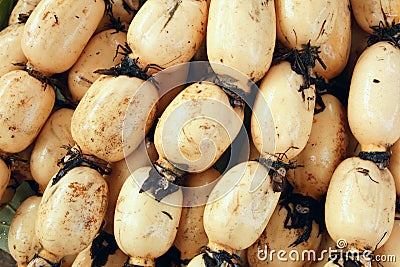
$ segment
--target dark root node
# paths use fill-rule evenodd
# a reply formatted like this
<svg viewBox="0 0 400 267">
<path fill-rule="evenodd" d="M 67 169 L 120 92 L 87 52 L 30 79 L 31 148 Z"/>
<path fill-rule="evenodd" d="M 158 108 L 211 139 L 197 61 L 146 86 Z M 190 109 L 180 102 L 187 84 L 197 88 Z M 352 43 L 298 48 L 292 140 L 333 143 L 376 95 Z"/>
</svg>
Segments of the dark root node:
<svg viewBox="0 0 400 267">
<path fill-rule="evenodd" d="M 272 180 L 273 184 L 273 192 L 284 192 L 288 186 L 288 182 L 286 178 L 287 171 L 291 169 L 295 169 L 299 167 L 304 167 L 301 165 L 297 165 L 295 161 L 290 161 L 286 164 L 283 160 L 284 158 L 288 159 L 286 153 L 291 149 L 299 149 L 296 147 L 289 147 L 285 152 L 281 153 L 277 153 L 267 158 L 262 157 L 255 160 L 269 169 L 269 174 Z"/>
<path fill-rule="evenodd" d="M 93 155 L 83 154 L 78 144 L 73 147 L 69 145 L 63 146 L 67 151 L 66 155 L 58 161 L 57 165 L 62 166 L 55 176 L 52 180 L 52 185 L 54 185 L 72 169 L 79 166 L 84 166 L 89 167 L 98 171 L 102 175 L 107 175 L 111 174 L 111 168 L 109 167 L 109 163 L 96 157 Z"/>
<path fill-rule="evenodd" d="M 151 78 L 147 73 L 149 69 L 163 70 L 163 68 L 155 64 L 149 64 L 142 70 L 137 64 L 139 58 L 133 59 L 128 55 L 133 52 L 125 42 L 125 46 L 118 45 L 114 59 L 115 59 L 118 54 L 124 55 L 124 57 L 119 64 L 115 66 L 108 69 L 100 69 L 93 72 L 105 75 L 116 76 L 125 75 L 129 77 L 135 77 L 144 80 Z M 120 49 L 124 50 L 121 52 L 118 50 Z M 154 83 L 157 82 L 153 79 Z"/>
<path fill-rule="evenodd" d="M 13 154 L 0 154 L 0 159 L 2 159 L 10 169 L 14 163 L 17 162 L 22 162 L 27 163 L 28 161 L 29 160 L 25 159 Z"/>
<path fill-rule="evenodd" d="M 320 202 L 309 196 L 305 196 L 301 194 L 296 193 L 292 193 L 280 202 L 280 210 L 283 206 L 287 211 L 287 215 L 283 226 L 287 229 L 304 229 L 303 233 L 289 246 L 294 247 L 303 242 L 306 242 L 309 238 L 311 234 L 313 220 L 319 225 L 319 235 L 325 229 L 324 219 L 323 206 Z"/>
<path fill-rule="evenodd" d="M 104 231 L 101 231 L 95 238 L 92 243 L 90 251 L 90 253 L 92 261 L 91 267 L 99 267 L 104 266 L 107 262 L 109 255 L 115 254 L 116 250 L 118 249 L 118 245 L 117 244 L 114 236 Z"/>
<path fill-rule="evenodd" d="M 382 5 L 381 7 L 381 13 L 383 14 L 384 20 L 385 21 L 380 21 L 379 25 L 370 27 L 373 31 L 373 32 L 368 39 L 367 44 L 369 46 L 381 41 L 386 41 L 390 43 L 398 48 L 400 48 L 400 43 L 399 45 L 400 37 L 400 24 L 396 24 L 393 20 L 391 24 L 387 21 L 387 17 L 385 12 L 384 11 Z"/>
<path fill-rule="evenodd" d="M 228 75 L 219 75 L 215 73 L 212 70 L 200 80 L 205 81 L 209 81 L 219 86 L 225 92 L 229 99 L 230 105 L 234 108 L 244 108 L 245 104 L 245 100 L 247 96 L 246 92 L 235 84 L 239 81 L 238 80 Z M 251 84 L 249 80 L 249 86 L 254 86 L 254 84 Z"/>
<path fill-rule="evenodd" d="M 110 14 L 111 13 L 112 15 L 112 6 L 114 3 L 114 1 L 112 0 L 104 0 L 105 6 L 105 12 L 106 14 Z"/>
<path fill-rule="evenodd" d="M 379 168 L 379 169 L 383 169 L 389 166 L 390 156 L 391 158 L 391 153 L 390 151 L 382 152 L 365 152 L 363 151 L 358 154 L 358 157 L 364 160 L 368 160 L 373 162 L 377 164 Z"/>
<path fill-rule="evenodd" d="M 326 70 L 326 65 L 320 57 L 319 54 L 320 54 L 319 47 L 312 46 L 309 41 L 306 45 L 302 44 L 302 49 L 292 49 L 289 51 L 281 51 L 282 55 L 278 56 L 278 61 L 285 60 L 290 61 L 292 70 L 298 74 L 304 76 L 305 83 L 299 87 L 299 91 L 302 91 L 308 88 L 316 82 L 312 79 L 315 77 L 312 70 L 316 64 L 316 60 Z"/>
<path fill-rule="evenodd" d="M 40 81 L 44 86 L 43 90 L 45 91 L 47 89 L 47 85 L 49 85 L 53 88 L 56 93 L 56 97 L 58 93 L 62 95 L 62 100 L 60 100 L 57 96 L 56 99 L 56 107 L 66 107 L 70 108 L 75 109 L 75 108 L 77 104 L 72 101 L 67 93 L 68 92 L 69 92 L 68 88 L 58 79 L 54 77 L 48 77 L 39 71 L 35 70 L 33 66 L 29 64 L 25 63 L 13 63 L 14 66 L 20 66 L 24 68 L 22 70 L 26 71 L 29 75 Z"/>
<path fill-rule="evenodd" d="M 239 267 L 240 265 L 236 263 L 242 261 L 240 257 L 239 256 L 235 254 L 231 254 L 225 251 L 214 251 L 209 248 L 205 246 L 206 247 L 202 247 L 203 257 L 204 262 L 206 267 L 218 267 L 222 266 L 227 267 Z"/>
<path fill-rule="evenodd" d="M 179 187 L 182 183 L 182 173 L 177 173 L 170 169 L 164 167 L 157 163 L 154 163 L 154 167 L 151 168 L 149 172 L 149 176 L 143 183 L 139 192 L 139 193 L 146 192 L 150 192 L 154 196 L 157 201 L 160 201 L 167 196 L 177 191 L 178 191 Z"/>
</svg>

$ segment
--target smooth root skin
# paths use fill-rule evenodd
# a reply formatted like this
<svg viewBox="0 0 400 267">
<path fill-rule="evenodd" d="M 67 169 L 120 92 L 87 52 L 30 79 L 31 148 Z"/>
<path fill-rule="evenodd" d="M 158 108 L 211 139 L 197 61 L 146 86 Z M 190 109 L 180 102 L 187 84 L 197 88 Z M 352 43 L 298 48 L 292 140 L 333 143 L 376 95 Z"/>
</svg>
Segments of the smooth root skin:
<svg viewBox="0 0 400 267">
<path fill-rule="evenodd" d="M 18 70 L 14 70 L 0 77 L 0 113 L 2 116 L 0 119 L 0 151 L 11 153 L 21 152 L 33 143 L 50 114 L 55 102 L 55 94 L 53 88 L 49 85 L 45 85 L 38 80 L 31 76 L 26 71 Z"/>
<path fill-rule="evenodd" d="M 165 68 L 181 63 L 187 62 L 193 57 L 206 35 L 207 19 L 208 15 L 207 2 L 204 0 L 189 0 L 185 1 L 161 0 L 148 0 L 140 9 L 131 22 L 128 30 L 127 37 L 128 44 L 133 51 L 132 58 L 138 58 L 138 64 L 142 69 L 149 64 L 156 64 Z M 157 71 L 151 69 L 149 73 L 154 73 Z"/>
<path fill-rule="evenodd" d="M 37 71 L 48 74 L 61 73 L 67 70 L 76 62 L 88 41 L 94 32 L 102 17 L 105 10 L 105 5 L 104 1 L 92 0 L 85 1 L 65 0 L 41 0 L 28 19 L 25 25 L 21 43 L 24 54 Z"/>
<path fill-rule="evenodd" d="M 24 28 L 24 24 L 15 24 L 7 27 L 0 32 L 0 77 L 9 72 L 13 70 L 23 69 L 23 66 L 16 66 L 12 63 L 26 63 L 27 60 L 22 50 L 21 45 L 21 41 Z"/>
<path fill-rule="evenodd" d="M 185 166 L 185 171 L 192 172 L 201 172 L 210 168 L 221 156 L 237 136 L 242 126 L 244 115 L 243 109 L 239 107 L 233 109 L 225 92 L 218 86 L 214 84 L 206 82 L 192 84 L 179 93 L 167 107 L 158 121 L 154 136 L 155 146 L 160 157 L 167 160 L 172 163 L 181 164 Z"/>
<path fill-rule="evenodd" d="M 123 46 L 126 41 L 126 33 L 121 31 L 117 32 L 114 28 L 109 30 L 105 30 L 91 37 L 75 64 L 69 71 L 68 78 L 68 87 L 71 93 L 72 99 L 74 101 L 78 101 L 82 99 L 84 95 L 96 79 L 102 75 L 93 72 L 100 69 L 107 69 L 119 64 L 123 56 L 120 54 L 116 55 L 116 51 L 119 44 Z"/>
<path fill-rule="evenodd" d="M 275 0 L 275 6 L 277 21 L 277 38 L 287 47 L 301 49 L 303 44 L 307 44 L 309 40 L 312 46 L 319 46 L 326 42 L 330 37 L 336 26 L 336 20 L 339 19 L 341 10 L 339 8 L 341 1 L 319 0 L 307 0 L 303 1 L 291 0 Z"/>
<path fill-rule="evenodd" d="M 158 157 L 155 150 L 154 144 L 150 140 L 145 140 L 139 147 L 126 158 L 112 164 L 112 173 L 105 178 L 109 186 L 109 192 L 107 212 L 106 211 L 104 230 L 112 235 L 114 232 L 114 220 L 115 208 L 117 204 L 117 200 L 121 189 L 124 183 L 131 173 L 138 169 L 142 167 L 149 166 L 156 161 Z"/>
<path fill-rule="evenodd" d="M 14 215 L 12 222 L 10 226 L 8 237 L 8 247 L 11 255 L 15 259 L 19 266 L 26 266 L 33 257 L 38 250 L 40 246 L 39 241 L 35 234 L 35 226 L 36 214 L 37 214 L 39 205 L 41 201 L 41 197 L 37 196 L 31 196 L 22 202 L 21 206 L 19 207 Z"/>
<path fill-rule="evenodd" d="M 270 68 L 270 69 L 262 81 L 255 102 L 251 119 L 251 134 L 254 145 L 262 156 L 269 156 L 272 154 L 286 152 L 287 159 L 291 159 L 298 155 L 305 147 L 311 133 L 315 103 L 315 90 L 313 86 L 304 90 L 304 100 L 302 94 L 298 90 L 304 82 L 303 76 L 297 74 L 292 70 L 289 62 L 283 61 L 282 62 Z M 294 150 L 290 147 L 298 147 Z"/>
<path fill-rule="evenodd" d="M 301 258 L 303 251 L 317 251 L 322 237 L 319 233 L 319 228 L 317 223 L 313 221 L 310 238 L 305 242 L 303 242 L 294 247 L 289 247 L 303 232 L 305 228 L 295 229 L 285 229 L 284 224 L 287 214 L 287 210 L 279 205 L 278 205 L 275 210 L 262 234 L 256 242 L 247 249 L 247 258 L 251 267 L 262 267 L 266 266 L 283 267 L 287 266 L 296 267 L 301 267 L 309 265 L 313 259 Z M 288 253 L 282 257 L 288 260 L 280 260 L 277 255 L 265 254 L 259 253 L 259 250 L 265 251 L 266 245 L 270 254 L 272 250 L 277 252 L 282 250 Z M 290 258 L 289 253 L 292 249 L 298 251 L 299 259 L 292 260 L 295 256 Z"/>
<path fill-rule="evenodd" d="M 62 108 L 53 113 L 48 119 L 37 138 L 30 156 L 30 171 L 35 181 L 39 184 L 42 193 L 51 179 L 60 168 L 57 164 L 62 157 L 66 155 L 67 150 L 61 146 L 68 145 L 72 145 L 74 142 L 71 133 L 71 120 L 74 110 L 66 108 Z"/>
<path fill-rule="evenodd" d="M 396 24 L 400 22 L 400 2 L 396 0 L 385 0 L 377 1 L 367 0 L 369 1 L 361 0 L 350 0 L 353 13 L 355 19 L 361 28 L 366 32 L 370 34 L 374 31 L 370 28 L 373 26 L 378 26 L 380 22 L 384 22 L 385 21 L 384 17 L 386 16 L 386 20 L 389 25 L 391 25 L 393 21 Z"/>
<path fill-rule="evenodd" d="M 238 70 L 245 74 L 250 79 L 256 82 L 263 77 L 270 67 L 275 46 L 276 32 L 276 18 L 275 14 L 274 1 L 263 1 L 253 0 L 249 1 L 233 0 L 212 0 L 210 6 L 207 28 L 207 54 L 210 62 L 217 62 Z"/>
<path fill-rule="evenodd" d="M 122 251 L 130 257 L 130 262 L 136 262 L 141 261 L 141 264 L 135 263 L 136 265 L 151 266 L 154 264 L 154 259 L 164 254 L 172 245 L 176 235 L 181 214 L 183 197 L 181 189 L 169 195 L 159 202 L 147 192 L 139 193 L 140 187 L 149 176 L 150 167 L 142 167 L 133 172 L 125 182 L 121 189 L 117 202 L 114 219 L 114 232 L 117 244 Z M 147 261 L 146 265 L 142 264 Z"/>
<path fill-rule="evenodd" d="M 320 63 L 316 63 L 316 65 L 313 69 L 313 71 L 327 80 L 330 80 L 340 74 L 346 66 L 350 55 L 351 43 L 351 13 L 349 0 L 336 0 L 338 6 L 336 11 L 338 14 L 333 27 L 333 30 L 326 41 L 320 45 L 319 49 L 322 53 L 318 54 L 326 66 L 325 70 Z"/>
<path fill-rule="evenodd" d="M 199 253 L 202 247 L 207 245 L 209 240 L 204 229 L 203 220 L 205 205 L 198 206 L 190 205 L 195 201 L 197 194 L 189 197 L 184 194 L 184 207 L 182 208 L 182 212 L 177 234 L 173 244 L 177 247 L 181 253 L 181 260 L 191 259 Z M 218 171 L 212 168 L 211 168 L 201 173 L 185 175 L 185 186 L 192 187 L 199 187 L 214 182 L 221 175 Z M 208 187 L 201 192 L 198 197 L 206 200 L 212 188 Z"/>
<path fill-rule="evenodd" d="M 321 96 L 326 106 L 324 111 L 314 115 L 313 123 L 311 133 L 305 149 L 296 157 L 296 163 L 302 166 L 288 172 L 287 178 L 294 188 L 294 191 L 318 199 L 325 194 L 328 188 L 331 177 L 334 171 L 341 161 L 345 159 L 348 142 L 348 137 L 346 132 L 347 122 L 346 112 L 340 101 L 334 96 L 329 94 L 325 94 Z"/>
<path fill-rule="evenodd" d="M 132 78 L 124 75 L 117 77 L 102 75 L 91 86 L 76 108 L 71 121 L 71 132 L 74 140 L 81 148 L 84 153 L 92 154 L 99 158 L 111 162 L 116 162 L 121 160 L 134 151 L 140 144 L 149 130 L 154 120 L 158 93 L 154 85 L 147 83 L 138 78 Z"/>
<path fill-rule="evenodd" d="M 227 247 L 232 250 L 241 250 L 247 248 L 257 240 L 266 226 L 276 206 L 281 193 L 274 193 L 271 179 L 266 168 L 257 162 L 253 161 L 241 163 L 232 168 L 222 176 L 210 194 L 209 201 L 206 205 L 203 219 L 204 227 L 211 244 L 216 244 Z"/>
<path fill-rule="evenodd" d="M 364 50 L 357 62 L 354 69 L 351 81 L 348 102 L 348 110 L 347 114 L 350 128 L 354 136 L 361 145 L 361 151 L 380 151 L 384 152 L 400 138 L 400 107 L 398 104 L 400 101 L 400 50 L 387 42 L 379 42 Z"/>
<path fill-rule="evenodd" d="M 326 227 L 330 236 L 336 241 L 340 239 L 346 240 L 349 249 L 357 249 L 362 251 L 366 249 L 374 250 L 376 245 L 378 248 L 385 244 L 390 235 L 394 224 L 396 195 L 395 183 L 393 177 L 388 169 L 379 170 L 375 163 L 361 159 L 357 157 L 353 157 L 345 160 L 338 166 L 333 174 L 327 193 L 325 208 L 325 217 Z"/>
<path fill-rule="evenodd" d="M 36 222 L 36 235 L 44 249 L 60 258 L 64 256 L 78 253 L 91 244 L 95 236 L 98 232 L 103 221 L 107 207 L 108 195 L 108 187 L 106 182 L 102 175 L 95 170 L 88 167 L 76 167 L 71 170 L 56 184 L 49 183 L 44 193 L 40 204 Z"/>
</svg>

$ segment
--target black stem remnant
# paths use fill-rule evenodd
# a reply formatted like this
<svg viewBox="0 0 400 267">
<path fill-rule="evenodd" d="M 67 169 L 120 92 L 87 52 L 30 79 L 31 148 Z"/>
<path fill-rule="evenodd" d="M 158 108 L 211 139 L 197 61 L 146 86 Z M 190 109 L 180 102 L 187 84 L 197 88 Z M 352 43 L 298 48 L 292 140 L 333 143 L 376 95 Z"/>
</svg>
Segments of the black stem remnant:
<svg viewBox="0 0 400 267">
<path fill-rule="evenodd" d="M 107 14 L 112 13 L 112 6 L 114 3 L 114 1 L 112 0 L 104 0 L 105 6 L 105 13 Z"/>
<path fill-rule="evenodd" d="M 201 81 L 207 81 L 211 82 L 220 87 L 225 92 L 229 99 L 230 105 L 234 108 L 244 108 L 246 100 L 249 96 L 246 91 L 240 88 L 235 84 L 238 80 L 228 75 L 223 75 L 217 74 L 211 70 L 205 76 L 201 77 Z M 257 86 L 249 80 L 247 85 L 250 87 Z"/>
<path fill-rule="evenodd" d="M 18 24 L 24 24 L 26 23 L 28 19 L 31 14 L 32 11 L 29 11 L 31 12 L 23 13 L 18 14 Z"/>
<path fill-rule="evenodd" d="M 386 41 L 390 43 L 398 48 L 400 48 L 400 23 L 396 24 L 393 20 L 391 24 L 387 21 L 387 17 L 384 11 L 382 5 L 381 7 L 381 11 L 383 15 L 384 19 L 384 22 L 380 21 L 379 25 L 370 27 L 373 31 L 373 32 L 368 39 L 367 44 L 369 46 L 381 41 Z"/>
<path fill-rule="evenodd" d="M 62 166 L 55 176 L 52 180 L 52 185 L 54 185 L 72 169 L 79 166 L 84 166 L 89 167 L 98 171 L 102 175 L 107 175 L 111 174 L 111 168 L 108 167 L 109 163 L 94 156 L 93 155 L 83 154 L 81 150 L 77 144 L 73 148 L 69 145 L 63 146 L 67 151 L 66 155 L 58 161 L 57 165 Z"/>
<path fill-rule="evenodd" d="M 179 190 L 179 185 L 182 184 L 182 177 L 183 173 L 177 173 L 172 170 L 166 168 L 157 163 L 154 163 L 154 167 L 151 168 L 149 172 L 149 176 L 143 183 L 140 189 L 139 193 L 146 192 L 150 192 L 154 196 L 157 201 L 160 201 L 167 196 Z"/>
<path fill-rule="evenodd" d="M 218 251 L 214 251 L 209 248 L 205 246 L 206 247 L 202 247 L 203 255 L 203 259 L 206 267 L 218 267 L 222 266 L 231 267 L 238 267 L 241 266 L 235 262 L 240 262 L 242 261 L 240 257 L 239 256 L 235 254 L 231 254 L 227 252 L 222 250 Z"/>
<path fill-rule="evenodd" d="M 389 166 L 390 156 L 391 158 L 391 153 L 390 151 L 382 152 L 365 152 L 363 151 L 358 154 L 358 157 L 364 160 L 368 160 L 373 162 L 377 164 L 379 169 L 383 169 Z"/>
<path fill-rule="evenodd" d="M 135 10 L 125 1 L 127 0 L 123 0 L 122 3 L 124 10 L 129 14 L 133 14 Z"/>
<path fill-rule="evenodd" d="M 312 71 L 316 64 L 317 60 L 321 66 L 326 70 L 326 65 L 322 60 L 319 55 L 320 51 L 319 52 L 319 47 L 312 46 L 309 41 L 306 45 L 302 44 L 302 49 L 292 49 L 289 51 L 278 57 L 278 60 L 288 60 L 291 64 L 292 70 L 298 74 L 303 76 L 305 80 L 305 84 L 300 86 L 299 91 L 301 91 L 310 87 L 310 85 L 314 84 L 312 78 L 316 78 L 315 77 Z"/>
<path fill-rule="evenodd" d="M 121 21 L 120 17 L 116 18 L 115 17 L 112 8 L 112 2 L 109 7 L 106 8 L 106 14 L 109 18 L 109 23 L 106 24 L 107 29 L 108 28 L 115 29 L 116 31 L 111 34 L 114 34 L 120 32 L 127 32 L 127 30 L 125 26 Z M 126 2 L 123 2 L 123 6 L 125 3 Z M 129 11 L 128 13 L 130 14 Z M 125 6 L 124 7 L 125 9 Z"/>
<path fill-rule="evenodd" d="M 109 255 L 115 254 L 115 253 L 118 248 L 115 238 L 113 235 L 108 233 L 104 231 L 101 231 L 95 238 L 92 243 L 90 250 L 91 259 L 92 259 L 91 267 L 99 267 L 104 266 L 107 262 Z"/>
<path fill-rule="evenodd" d="M 119 64 L 115 66 L 108 69 L 100 69 L 93 72 L 106 75 L 116 76 L 125 75 L 131 77 L 136 77 L 145 80 L 151 78 L 147 73 L 149 69 L 163 70 L 164 69 L 156 64 L 148 64 L 143 70 L 137 65 L 138 61 L 138 58 L 134 59 L 128 56 L 133 52 L 130 48 L 126 42 L 124 46 L 120 45 L 117 46 L 116 54 L 114 58 L 119 54 L 124 55 L 124 57 Z M 121 48 L 122 52 L 119 51 Z M 152 80 L 156 83 L 154 79 Z"/>
<path fill-rule="evenodd" d="M 326 86 L 325 81 L 323 87 L 322 84 L 323 79 L 315 74 L 314 75 L 313 69 L 316 65 L 316 60 L 326 70 L 326 66 L 322 59 L 319 57 L 320 52 L 319 47 L 311 45 L 309 40 L 308 43 L 302 45 L 302 49 L 292 49 L 288 51 L 284 48 L 280 48 L 278 52 L 277 59 L 279 61 L 286 60 L 290 62 L 292 70 L 296 72 L 297 74 L 302 75 L 305 81 L 303 85 L 301 85 L 298 91 L 303 93 L 304 90 L 309 88 L 312 85 L 322 88 Z M 315 110 L 315 113 L 318 113 L 324 110 L 325 106 L 320 95 L 321 91 L 316 88 L 316 100 L 320 108 Z M 303 96 L 303 100 L 305 100 L 304 95 Z"/>
<path fill-rule="evenodd" d="M 120 32 L 127 32 L 127 30 L 125 26 L 121 21 L 120 17 L 116 18 L 114 17 L 112 13 L 108 14 L 109 18 L 109 22 L 106 26 L 111 29 L 115 29 L 115 32 L 114 32 L 110 34 L 114 34 Z"/>
<path fill-rule="evenodd" d="M 29 160 L 20 157 L 16 155 L 10 154 L 12 155 L 0 154 L 0 159 L 2 159 L 6 165 L 10 168 L 12 168 L 12 165 L 17 161 L 27 163 L 28 161 Z"/>
<path fill-rule="evenodd" d="M 327 94 L 331 89 L 331 88 L 330 84 L 326 83 L 324 78 L 317 75 L 316 76 L 315 78 L 312 78 L 312 83 L 316 84 L 315 85 L 316 93 L 316 103 L 314 111 L 314 115 L 324 111 L 325 107 L 326 107 L 324 102 L 323 101 L 322 96 L 323 94 Z"/>
<path fill-rule="evenodd" d="M 301 165 L 297 165 L 295 161 L 290 161 L 287 163 L 283 162 L 283 158 L 287 158 L 286 153 L 291 149 L 299 149 L 296 147 L 289 147 L 285 152 L 281 153 L 277 153 L 275 156 L 271 154 L 271 157 L 266 158 L 262 157 L 255 160 L 269 169 L 269 174 L 272 179 L 273 185 L 273 192 L 283 192 L 287 187 L 288 181 L 287 183 L 286 175 L 288 170 L 297 168 L 298 167 L 304 167 Z"/>
<path fill-rule="evenodd" d="M 323 206 L 320 202 L 309 196 L 305 196 L 301 194 L 296 193 L 292 193 L 280 202 L 280 210 L 283 206 L 287 211 L 287 215 L 283 226 L 287 229 L 304 229 L 303 233 L 289 246 L 294 247 L 303 242 L 306 242 L 309 238 L 311 234 L 313 221 L 317 223 L 319 227 L 319 231 L 318 236 L 324 229 L 324 219 Z"/>
<path fill-rule="evenodd" d="M 229 99 L 231 106 L 235 108 L 244 108 L 247 95 L 245 91 L 234 84 L 236 82 L 238 82 L 238 80 L 226 75 L 219 75 L 215 75 L 214 83 L 222 88 L 223 91 L 225 92 Z M 248 86 L 253 86 L 256 84 L 250 84 L 250 80 Z"/>
</svg>

